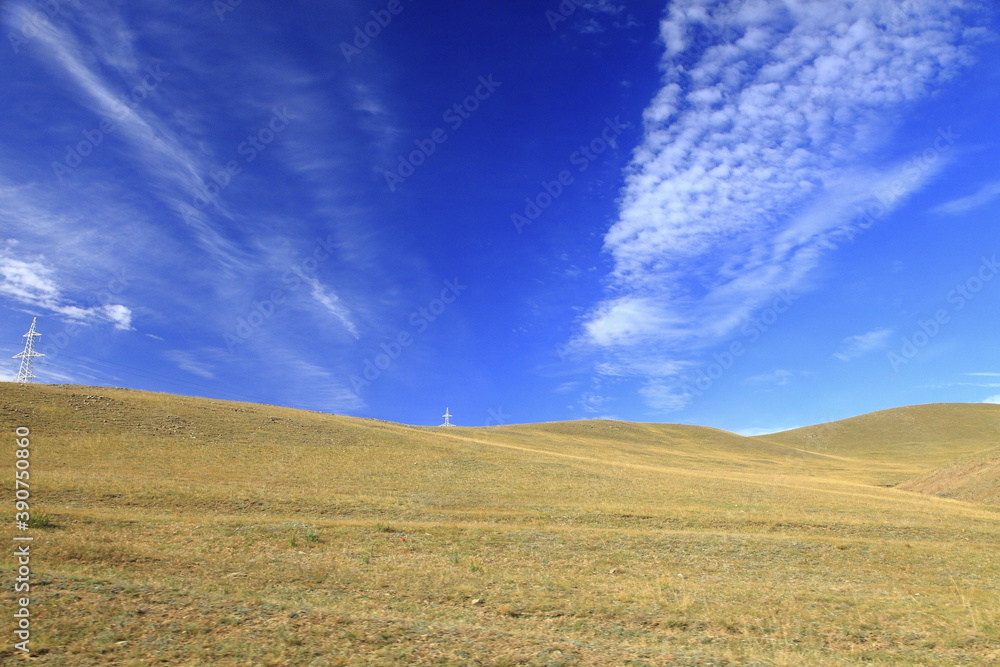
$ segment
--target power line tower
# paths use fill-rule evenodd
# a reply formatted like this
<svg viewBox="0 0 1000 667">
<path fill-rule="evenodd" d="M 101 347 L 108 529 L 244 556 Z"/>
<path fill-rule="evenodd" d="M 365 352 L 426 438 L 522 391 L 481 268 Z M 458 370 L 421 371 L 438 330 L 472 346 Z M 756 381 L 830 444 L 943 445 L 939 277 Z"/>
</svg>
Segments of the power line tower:
<svg viewBox="0 0 1000 667">
<path fill-rule="evenodd" d="M 439 426 L 446 427 L 450 427 L 455 426 L 450 422 L 451 416 L 449 408 L 446 408 L 446 413 L 443 415 L 445 422 Z"/>
<path fill-rule="evenodd" d="M 33 365 L 34 359 L 46 355 L 36 352 L 34 349 L 35 338 L 42 335 L 36 332 L 36 325 L 37 317 L 34 317 L 29 330 L 23 337 L 26 338 L 24 350 L 20 353 L 14 356 L 15 359 L 21 359 L 19 370 L 15 381 L 18 383 L 28 383 L 36 377 L 33 372 Z"/>
</svg>

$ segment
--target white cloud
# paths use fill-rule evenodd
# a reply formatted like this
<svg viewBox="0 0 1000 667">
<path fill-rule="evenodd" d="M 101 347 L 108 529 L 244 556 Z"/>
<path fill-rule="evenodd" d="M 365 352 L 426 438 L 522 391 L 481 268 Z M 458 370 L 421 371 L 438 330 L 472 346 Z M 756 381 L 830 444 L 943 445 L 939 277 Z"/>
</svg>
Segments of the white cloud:
<svg viewBox="0 0 1000 667">
<path fill-rule="evenodd" d="M 957 215 L 966 213 L 985 206 L 999 197 L 1000 197 L 1000 182 L 994 182 L 983 186 L 974 194 L 947 202 L 934 208 L 934 212 L 947 215 Z"/>
<path fill-rule="evenodd" d="M 669 320 L 664 308 L 653 299 L 637 297 L 624 297 L 604 302 L 591 320 L 585 324 L 586 333 L 590 340 L 600 346 L 627 345 L 656 335 L 679 324 L 678 319 Z"/>
<path fill-rule="evenodd" d="M 677 387 L 676 383 L 656 379 L 647 381 L 640 389 L 639 393 L 650 407 L 665 412 L 675 412 L 687 408 L 693 400 L 691 393 L 685 389 Z"/>
<path fill-rule="evenodd" d="M 629 29 L 641 25 L 633 14 L 629 13 L 626 5 L 608 0 L 568 0 L 555 8 L 544 13 L 551 29 L 556 30 L 567 20 L 572 20 L 573 30 L 577 33 L 583 35 L 595 35 L 603 33 L 610 29 Z"/>
<path fill-rule="evenodd" d="M 770 385 L 784 386 L 790 384 L 795 374 L 790 371 L 783 369 L 778 369 L 773 372 L 750 377 L 745 380 L 747 384 Z"/>
<path fill-rule="evenodd" d="M 851 361 L 875 350 L 884 349 L 893 333 L 891 329 L 883 329 L 874 330 L 863 334 L 848 337 L 843 340 L 839 351 L 833 355 L 838 359 L 845 362 Z"/>
<path fill-rule="evenodd" d="M 595 392 L 589 392 L 582 395 L 579 404 L 584 411 L 590 413 L 597 413 L 601 411 L 606 404 L 615 401 L 612 397 L 602 395 Z"/>
<path fill-rule="evenodd" d="M 80 306 L 64 295 L 64 290 L 58 282 L 56 270 L 38 259 L 19 259 L 13 256 L 14 250 L 0 248 L 0 296 L 8 297 L 29 308 L 45 310 L 69 320 L 84 323 L 106 322 L 121 330 L 131 330 L 132 311 L 122 304 L 109 304 L 87 307 Z"/>
<path fill-rule="evenodd" d="M 351 335 L 354 339 L 359 339 L 359 334 L 354 323 L 351 319 L 350 311 L 343 305 L 339 297 L 335 294 L 325 289 L 318 279 L 310 277 L 303 277 L 311 289 L 311 296 L 329 312 L 334 315 Z"/>
<path fill-rule="evenodd" d="M 1000 394 L 989 397 L 982 401 L 982 403 L 989 404 L 1000 404 Z"/>
<path fill-rule="evenodd" d="M 295 383 L 298 393 L 294 395 L 297 403 L 308 409 L 337 413 L 351 413 L 365 408 L 364 400 L 348 387 L 344 381 L 325 369 L 301 357 L 295 352 L 286 350 L 278 353 L 289 377 L 297 379 Z"/>
<path fill-rule="evenodd" d="M 591 309 L 571 347 L 600 355 L 602 368 L 636 369 L 652 358 L 663 368 L 684 368 L 694 352 L 723 341 L 782 290 L 802 290 L 825 253 L 851 239 L 918 191 L 947 162 L 948 130 L 926 140 L 939 148 L 934 161 L 868 166 L 876 149 L 892 129 L 889 119 L 898 105 L 925 97 L 971 59 L 960 10 L 974 1 L 943 4 L 928 0 L 907 3 L 907 12 L 888 1 L 857 3 L 844 0 L 772 0 L 715 2 L 681 0 L 671 3 L 660 32 L 665 45 L 663 86 L 645 112 L 645 136 L 626 172 L 618 219 L 605 236 L 604 248 L 614 260 L 609 298 Z M 660 375 L 636 372 L 654 380 L 642 393 L 652 405 L 681 405 L 675 386 Z M 713 42 L 706 47 L 696 43 L 707 35 Z"/>
<path fill-rule="evenodd" d="M 179 350 L 171 350 L 164 352 L 164 357 L 176 363 L 180 369 L 207 379 L 214 379 L 215 375 L 208 364 L 197 360 L 193 353 Z"/>
</svg>

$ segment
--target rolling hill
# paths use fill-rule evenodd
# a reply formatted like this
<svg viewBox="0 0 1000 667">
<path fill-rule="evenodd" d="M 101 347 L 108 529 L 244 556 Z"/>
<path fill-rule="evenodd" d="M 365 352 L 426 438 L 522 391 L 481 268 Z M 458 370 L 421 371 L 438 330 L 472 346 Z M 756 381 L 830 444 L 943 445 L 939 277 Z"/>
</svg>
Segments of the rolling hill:
<svg viewBox="0 0 1000 667">
<path fill-rule="evenodd" d="M 993 554 L 1000 532 L 995 486 L 1000 405 L 919 405 L 752 439 L 706 427 L 595 421 L 448 429 L 412 426 L 274 407 L 107 388 L 0 383 L 0 423 L 12 442 L 15 427 L 30 428 L 34 591 L 32 648 L 39 664 L 435 664 L 470 665 L 668 664 L 699 665 L 983 664 L 1000 658 L 1000 567 Z M 9 556 L 0 562 L 4 576 L 12 576 L 16 566 Z M 10 588 L 0 592 L 0 605 L 14 605 Z M 3 477 L 13 488 L 13 455 Z"/>
<path fill-rule="evenodd" d="M 996 505 L 1000 499 L 1000 474 L 998 470 L 1000 438 L 1000 408 L 990 404 L 931 404 L 881 411 L 844 420 L 758 437 L 765 441 L 873 465 L 873 483 L 896 484 L 902 489 Z M 892 466 L 900 466 L 897 472 L 892 472 Z"/>
<path fill-rule="evenodd" d="M 898 485 L 900 489 L 930 494 L 941 497 L 976 502 L 981 502 L 1000 507 L 1000 448 L 994 448 L 946 465 Z"/>
<path fill-rule="evenodd" d="M 921 465 L 941 463 L 1000 444 L 1000 407 L 990 404 L 930 404 L 886 410 L 838 421 L 762 436 L 755 437 L 769 442 L 807 449 L 811 451 L 867 460 L 894 462 L 915 462 Z"/>
</svg>

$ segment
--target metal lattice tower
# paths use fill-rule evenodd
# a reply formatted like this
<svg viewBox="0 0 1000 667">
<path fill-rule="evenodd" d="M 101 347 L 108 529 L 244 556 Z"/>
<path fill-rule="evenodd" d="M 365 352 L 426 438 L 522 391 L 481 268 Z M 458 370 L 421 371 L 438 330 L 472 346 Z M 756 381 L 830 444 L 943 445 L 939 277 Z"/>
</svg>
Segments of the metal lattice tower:
<svg viewBox="0 0 1000 667">
<path fill-rule="evenodd" d="M 443 415 L 445 422 L 439 426 L 448 427 L 455 426 L 450 422 L 451 416 L 449 408 L 446 408 L 446 413 Z"/>
<path fill-rule="evenodd" d="M 34 359 L 46 355 L 36 352 L 34 349 L 35 338 L 42 335 L 35 330 L 37 317 L 34 317 L 29 330 L 23 337 L 26 338 L 24 350 L 20 353 L 14 356 L 15 359 L 21 359 L 19 370 L 15 381 L 18 383 L 27 383 L 36 377 L 33 372 L 33 365 Z"/>
</svg>

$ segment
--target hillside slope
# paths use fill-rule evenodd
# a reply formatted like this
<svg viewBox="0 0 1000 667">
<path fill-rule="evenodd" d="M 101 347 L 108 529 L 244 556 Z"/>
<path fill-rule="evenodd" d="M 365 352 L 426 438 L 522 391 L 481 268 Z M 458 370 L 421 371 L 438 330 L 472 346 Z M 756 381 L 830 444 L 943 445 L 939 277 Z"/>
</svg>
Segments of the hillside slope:
<svg viewBox="0 0 1000 667">
<path fill-rule="evenodd" d="M 911 431 L 893 445 L 894 426 L 882 430 L 884 443 L 873 449 L 844 436 L 873 432 L 874 426 L 819 426 L 822 448 L 787 433 L 760 440 L 704 427 L 594 421 L 473 428 L 418 427 L 274 407 L 107 388 L 0 384 L 0 428 L 10 439 L 1 483 L 14 488 L 13 429 L 30 428 L 33 647 L 38 665 L 185 664 L 349 665 L 796 664 L 994 664 L 1000 657 L 1000 565 L 993 552 L 1000 539 L 1000 509 L 884 486 L 934 471 L 956 451 L 985 453 L 996 413 L 953 405 L 903 410 Z M 938 443 L 928 429 L 963 422 L 960 438 Z M 12 582 L 18 564 L 9 555 L 0 559 L 0 578 Z M 13 587 L 2 587 L 0 609 L 14 609 Z M 0 622 L 0 636 L 13 637 L 13 615 Z M 15 655 L 8 641 L 0 647 L 0 662 Z"/>
<path fill-rule="evenodd" d="M 971 502 L 977 502 L 1000 506 L 1000 447 L 952 463 L 898 485 L 900 489 Z"/>
<path fill-rule="evenodd" d="M 928 404 L 885 410 L 837 421 L 757 437 L 753 439 L 797 448 L 815 453 L 868 461 L 901 464 L 914 464 L 921 467 L 933 468 L 996 446 L 1000 443 L 1000 405 L 982 404 Z"/>
</svg>

